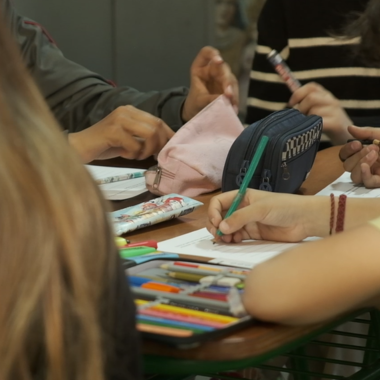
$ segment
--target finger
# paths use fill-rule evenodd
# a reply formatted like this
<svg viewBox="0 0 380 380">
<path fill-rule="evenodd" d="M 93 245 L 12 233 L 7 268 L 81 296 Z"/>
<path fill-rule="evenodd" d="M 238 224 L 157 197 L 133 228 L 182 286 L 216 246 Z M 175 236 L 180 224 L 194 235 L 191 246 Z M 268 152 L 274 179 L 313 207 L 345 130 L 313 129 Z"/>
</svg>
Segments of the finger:
<svg viewBox="0 0 380 380">
<path fill-rule="evenodd" d="M 262 221 L 269 211 L 259 205 L 255 204 L 254 210 L 251 206 L 244 207 L 235 211 L 232 215 L 222 221 L 219 226 L 220 231 L 226 234 L 233 234 L 242 229 L 249 223 L 258 222 Z"/>
<path fill-rule="evenodd" d="M 362 180 L 365 187 L 368 188 L 379 188 L 380 186 L 380 176 L 375 174 L 371 174 L 371 167 L 370 165 L 366 163 L 362 163 L 360 167 L 361 171 Z"/>
<path fill-rule="evenodd" d="M 339 157 L 342 162 L 346 161 L 348 158 L 359 152 L 360 152 L 363 147 L 361 143 L 358 141 L 353 141 L 351 142 L 346 144 L 340 149 L 339 153 Z M 348 171 L 351 171 L 349 170 L 345 169 Z"/>
<path fill-rule="evenodd" d="M 132 135 L 140 138 L 144 140 L 153 136 L 156 131 L 158 127 L 162 125 L 162 120 L 144 111 L 142 111 L 132 106 L 128 105 L 129 106 L 122 106 L 116 110 L 120 112 L 118 116 L 120 123 L 126 131 Z"/>
<path fill-rule="evenodd" d="M 117 149 L 120 150 L 120 156 L 127 159 L 134 159 L 138 158 L 142 148 L 142 144 L 126 131 L 120 128 L 113 130 L 112 136 L 109 139 L 109 148 Z"/>
<path fill-rule="evenodd" d="M 363 148 L 358 152 L 354 154 L 345 160 L 343 166 L 345 170 L 346 171 L 351 172 L 356 168 L 358 164 L 366 161 L 361 161 L 372 151 L 378 152 L 378 147 L 374 145 L 370 145 Z"/>
<path fill-rule="evenodd" d="M 135 123 L 139 128 L 139 133 L 136 137 L 143 139 L 142 149 L 137 159 L 145 159 L 155 154 L 158 154 L 160 151 L 166 144 L 168 140 L 168 136 L 172 136 L 174 133 L 167 125 L 164 121 L 152 115 L 146 113 L 139 112 L 141 111 L 135 109 L 131 114 L 131 118 L 137 123 Z"/>
<path fill-rule="evenodd" d="M 369 127 L 365 127 L 349 126 L 348 128 L 348 132 L 354 137 L 358 139 L 380 139 L 380 130 L 377 128 Z"/>
<path fill-rule="evenodd" d="M 194 60 L 191 67 L 194 68 L 207 66 L 213 58 L 213 57 L 218 56 L 220 57 L 220 54 L 218 50 L 210 46 L 206 46 L 201 49 Z"/>
<path fill-rule="evenodd" d="M 212 198 L 209 205 L 208 212 L 208 217 L 215 227 L 219 227 L 222 217 L 223 213 L 228 210 L 232 203 L 238 191 L 229 191 L 231 192 L 226 192 Z"/>
<path fill-rule="evenodd" d="M 358 163 L 352 170 L 351 173 L 351 180 L 356 184 L 358 184 L 363 183 L 362 172 L 361 168 L 362 164 L 366 164 L 370 167 L 375 163 L 378 157 L 378 153 L 374 150 L 370 150 Z"/>
<path fill-rule="evenodd" d="M 288 103 L 290 107 L 292 107 L 301 102 L 306 96 L 315 91 L 320 91 L 322 87 L 317 84 L 313 82 L 310 82 L 296 90 L 292 95 L 290 98 Z"/>
</svg>

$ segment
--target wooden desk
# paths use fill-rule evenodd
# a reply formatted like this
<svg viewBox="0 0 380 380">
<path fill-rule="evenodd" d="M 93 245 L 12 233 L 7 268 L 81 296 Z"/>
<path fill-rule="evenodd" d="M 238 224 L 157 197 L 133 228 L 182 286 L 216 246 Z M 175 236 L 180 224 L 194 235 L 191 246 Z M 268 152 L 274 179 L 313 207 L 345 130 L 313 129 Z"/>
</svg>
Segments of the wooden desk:
<svg viewBox="0 0 380 380">
<path fill-rule="evenodd" d="M 141 241 L 158 236 L 160 241 L 172 238 L 204 227 L 207 219 L 207 210 L 210 199 L 218 192 L 198 196 L 195 198 L 205 204 L 190 214 L 180 218 L 136 231 L 129 235 L 136 241 Z M 334 147 L 323 150 L 318 153 L 313 167 L 308 178 L 303 184 L 299 192 L 304 195 L 314 195 L 336 179 L 343 173 L 343 169 L 342 164 L 338 158 L 339 147 Z M 133 198 L 133 203 L 129 200 L 113 203 L 114 210 L 124 208 L 136 203 L 146 201 L 153 198 L 151 194 L 145 193 L 138 197 Z"/>
<path fill-rule="evenodd" d="M 233 361 L 237 367 L 259 364 L 265 359 L 278 354 L 309 340 L 322 332 L 342 323 L 343 319 L 305 327 L 289 327 L 265 323 L 256 324 L 221 339 L 205 343 L 197 347 L 182 350 L 152 341 L 144 341 L 143 350 L 145 356 L 150 358 L 150 372 L 155 372 L 162 364 L 161 358 L 165 357 L 166 366 L 169 359 L 178 364 L 179 358 L 185 374 L 187 372 L 185 368 L 188 364 L 190 373 L 195 362 L 199 370 L 202 360 L 207 362 L 206 368 L 210 371 L 210 363 L 215 361 L 216 368 L 221 371 L 221 362 L 226 362 L 226 368 L 238 368 L 230 366 Z M 207 209 L 209 201 L 215 193 L 197 197 L 204 205 L 192 213 L 183 217 L 125 235 L 135 241 L 150 239 L 164 240 L 205 227 L 207 217 Z M 325 187 L 343 173 L 343 167 L 338 158 L 339 147 L 334 147 L 319 152 L 312 170 L 309 176 L 300 189 L 300 193 L 306 195 L 313 195 Z M 113 203 L 114 209 L 119 209 L 130 205 L 130 201 Z M 148 194 L 144 194 L 139 197 L 139 201 L 149 200 L 152 196 Z M 156 358 L 157 368 L 152 367 L 152 357 Z M 137 198 L 133 198 L 134 204 Z"/>
<path fill-rule="evenodd" d="M 293 356 L 291 367 L 301 371 L 293 378 L 299 380 L 310 379 L 310 372 L 307 367 L 308 362 L 303 356 L 303 350 L 302 346 L 320 335 L 349 320 L 362 315 L 367 310 L 359 310 L 345 316 L 323 323 L 300 327 L 291 327 L 265 323 L 258 323 L 218 340 L 208 342 L 196 347 L 184 349 L 175 348 L 152 341 L 144 340 L 143 347 L 145 371 L 162 375 L 156 380 L 178 380 L 185 376 L 197 374 L 210 374 L 228 370 L 259 366 L 266 360 L 291 351 Z M 124 235 L 134 241 L 141 241 L 149 239 L 164 240 L 171 238 L 205 227 L 209 201 L 216 193 L 195 197 L 205 204 L 189 215 Z M 318 153 L 311 173 L 298 192 L 304 195 L 314 195 L 336 179 L 343 173 L 343 167 L 338 158 L 339 146 L 323 150 Z M 350 380 L 378 380 L 380 376 L 380 361 L 367 360 L 367 348 L 363 346 L 358 349 L 366 352 L 363 362 L 363 369 L 353 376 Z M 370 310 L 372 320 L 379 322 L 371 324 L 372 338 L 366 340 L 370 355 L 378 355 L 380 350 L 380 314 L 376 311 Z M 151 194 L 146 193 L 129 200 L 111 203 L 114 210 L 119 209 L 154 198 Z M 133 168 L 145 168 L 156 164 L 152 161 L 134 162 Z M 120 159 L 110 160 L 107 164 L 113 166 L 125 166 L 125 161 Z M 364 323 L 360 317 L 357 322 Z M 327 378 L 343 378 L 326 376 Z M 98 163 L 104 166 L 104 161 Z M 129 160 L 128 167 L 132 166 Z M 363 321 L 368 324 L 368 319 Z"/>
</svg>

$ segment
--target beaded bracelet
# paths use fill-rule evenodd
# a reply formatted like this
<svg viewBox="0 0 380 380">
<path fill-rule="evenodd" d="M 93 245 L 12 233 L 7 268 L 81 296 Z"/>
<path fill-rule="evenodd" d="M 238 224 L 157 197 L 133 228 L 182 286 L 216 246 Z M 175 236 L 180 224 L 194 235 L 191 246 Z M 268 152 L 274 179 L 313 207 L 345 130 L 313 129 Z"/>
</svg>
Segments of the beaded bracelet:
<svg viewBox="0 0 380 380">
<path fill-rule="evenodd" d="M 344 230 L 344 220 L 345 216 L 346 202 L 347 196 L 343 194 L 339 196 L 338 210 L 337 213 L 337 219 L 335 231 L 336 233 L 341 232 Z"/>
<path fill-rule="evenodd" d="M 329 234 L 332 235 L 333 230 L 334 226 L 335 214 L 335 198 L 334 194 L 331 193 L 330 196 L 331 209 L 330 210 L 330 227 Z"/>
<path fill-rule="evenodd" d="M 344 222 L 345 216 L 346 202 L 347 196 L 343 194 L 339 196 L 338 204 L 337 217 L 335 231 L 335 233 L 342 232 L 344 229 Z M 334 228 L 335 216 L 335 198 L 333 194 L 331 192 L 330 197 L 331 208 L 330 211 L 330 228 L 329 232 L 331 236 Z"/>
</svg>

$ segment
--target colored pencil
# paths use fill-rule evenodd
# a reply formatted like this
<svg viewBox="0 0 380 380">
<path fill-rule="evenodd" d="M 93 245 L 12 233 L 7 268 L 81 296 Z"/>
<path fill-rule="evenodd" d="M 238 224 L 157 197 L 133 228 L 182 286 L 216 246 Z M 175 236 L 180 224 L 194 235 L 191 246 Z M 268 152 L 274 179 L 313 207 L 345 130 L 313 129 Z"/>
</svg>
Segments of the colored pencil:
<svg viewBox="0 0 380 380">
<path fill-rule="evenodd" d="M 144 177 L 145 170 L 141 172 L 127 173 L 123 175 L 118 175 L 106 177 L 102 179 L 96 180 L 96 182 L 98 185 L 111 183 L 116 182 L 124 181 L 126 180 Z"/>
<path fill-rule="evenodd" d="M 150 325 L 142 323 L 138 323 L 137 325 L 137 329 L 141 332 L 153 333 L 162 335 L 166 335 L 178 337 L 188 337 L 193 335 L 193 332 L 189 330 L 183 330 L 179 329 L 153 325 Z"/>
<path fill-rule="evenodd" d="M 131 287 L 132 292 L 136 295 L 144 298 L 146 297 L 150 299 L 163 298 L 184 303 L 204 307 L 208 307 L 218 309 L 222 311 L 230 311 L 230 305 L 226 302 L 207 299 L 178 294 L 168 293 L 162 294 L 162 292 L 135 287 Z"/>
<path fill-rule="evenodd" d="M 203 329 L 189 328 L 181 326 L 172 326 L 171 324 L 162 322 L 153 321 L 147 320 L 141 320 L 140 322 L 138 318 L 138 323 L 141 324 L 151 325 L 159 327 L 163 327 L 166 328 L 166 327 L 170 328 L 174 328 L 182 330 L 190 331 L 195 334 L 200 334 L 205 332 L 207 331 L 201 330 Z"/>
<path fill-rule="evenodd" d="M 149 309 L 145 309 L 139 310 L 139 315 L 145 315 L 169 319 L 191 323 L 195 323 L 197 324 L 204 325 L 216 328 L 222 328 L 227 325 L 224 323 L 216 322 L 207 320 L 200 318 L 187 315 L 184 315 L 176 313 L 166 312 L 168 311 Z"/>
<path fill-rule="evenodd" d="M 224 323 L 230 323 L 237 322 L 238 318 L 230 316 L 221 315 L 213 313 L 197 310 L 189 309 L 184 307 L 174 306 L 166 304 L 160 304 L 150 307 L 153 309 L 167 311 L 184 315 L 193 316 L 213 321 Z M 145 305 L 149 303 L 149 301 L 137 299 L 135 302 L 138 305 Z"/>
<path fill-rule="evenodd" d="M 239 278 L 226 277 L 216 278 L 216 276 L 212 276 L 198 275 L 188 273 L 170 272 L 169 271 L 168 276 L 173 278 L 186 280 L 189 281 L 193 281 L 202 284 L 215 284 L 221 286 L 231 287 L 236 286 L 241 283 Z"/>
<path fill-rule="evenodd" d="M 227 295 L 226 293 L 222 294 L 214 293 L 212 292 L 199 291 L 189 294 L 190 295 L 194 297 L 198 297 L 212 299 L 222 301 L 227 301 Z"/>
<path fill-rule="evenodd" d="M 166 274 L 170 277 L 177 279 L 188 281 L 192 282 L 199 283 L 201 279 L 205 277 L 205 275 L 200 275 L 192 274 L 181 272 L 169 272 Z"/>
<path fill-rule="evenodd" d="M 229 273 L 241 275 L 248 275 L 249 271 L 250 270 L 238 270 L 227 268 L 217 268 L 209 266 L 199 265 L 191 263 L 183 262 L 175 262 L 171 265 L 180 266 L 182 266 L 191 268 L 195 268 L 213 271 L 217 272 L 226 271 Z"/>
<path fill-rule="evenodd" d="M 265 149 L 269 139 L 267 136 L 263 135 L 260 138 L 259 143 L 246 173 L 238 191 L 233 201 L 224 218 L 225 219 L 232 215 L 232 213 L 236 211 L 245 195 L 247 189 L 249 184 L 250 183 Z M 224 234 L 218 229 L 216 233 L 219 238 Z"/>
<path fill-rule="evenodd" d="M 176 272 L 180 272 L 193 274 L 200 275 L 210 275 L 214 276 L 218 274 L 213 270 L 209 270 L 201 268 L 194 268 L 190 267 L 180 266 L 169 264 L 164 264 L 160 266 L 163 269 Z M 225 276 L 229 277 L 238 278 L 244 280 L 246 277 L 246 275 L 240 274 L 234 274 L 227 271 L 221 271 Z"/>
<path fill-rule="evenodd" d="M 159 323 L 168 327 L 176 327 L 180 328 L 181 327 L 189 330 L 194 329 L 202 331 L 212 331 L 216 329 L 213 327 L 197 324 L 179 321 L 171 320 L 168 319 L 139 314 L 137 317 L 138 323 L 146 321 L 149 322 Z"/>
</svg>

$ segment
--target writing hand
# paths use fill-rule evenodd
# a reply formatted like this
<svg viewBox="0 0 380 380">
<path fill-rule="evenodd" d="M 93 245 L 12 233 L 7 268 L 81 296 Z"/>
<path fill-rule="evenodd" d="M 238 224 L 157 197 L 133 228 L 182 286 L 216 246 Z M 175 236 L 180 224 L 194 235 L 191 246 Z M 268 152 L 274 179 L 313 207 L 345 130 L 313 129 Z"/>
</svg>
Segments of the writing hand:
<svg viewBox="0 0 380 380">
<path fill-rule="evenodd" d="M 96 159 L 101 160 L 120 156 L 127 159 L 144 159 L 158 153 L 174 134 L 174 133 L 162 120 L 143 111 L 139 110 L 132 106 L 128 105 L 119 107 L 106 117 L 94 125 L 78 133 L 69 134 L 69 142 L 79 154 L 85 164 Z"/>
<path fill-rule="evenodd" d="M 193 62 L 190 70 L 191 78 L 191 83 L 188 96 L 185 101 L 182 112 L 182 118 L 185 122 L 189 120 L 221 94 L 225 94 L 230 100 L 236 111 L 238 111 L 238 86 L 236 78 L 232 73 L 228 65 L 224 62 L 219 53 L 219 51 L 209 46 L 202 48 Z"/>
<path fill-rule="evenodd" d="M 306 115 L 317 115 L 323 117 L 323 130 L 330 138 L 333 144 L 338 145 L 345 143 L 351 136 L 346 128 L 353 123 L 352 122 L 347 114 L 340 104 L 339 100 L 330 92 L 323 87 L 316 83 L 310 82 L 295 91 L 289 101 L 289 105 L 296 108 L 302 113 Z"/>
<path fill-rule="evenodd" d="M 364 147 L 359 141 L 353 141 L 344 145 L 339 152 L 339 157 L 343 162 L 343 166 L 346 171 L 351 172 L 351 179 L 356 184 L 363 184 L 367 188 L 376 188 L 380 187 L 380 168 L 379 147 L 372 144 Z M 361 140 L 366 139 L 372 140 L 380 138 L 380 133 L 379 129 L 370 127 L 361 127 L 351 126 L 347 128 L 353 137 Z"/>
<path fill-rule="evenodd" d="M 330 200 L 326 197 L 311 197 L 286 194 L 280 194 L 248 189 L 238 210 L 224 221 L 223 216 L 229 208 L 235 196 L 237 191 L 223 193 L 212 198 L 209 206 L 207 227 L 210 233 L 215 236 L 218 228 L 224 233 L 221 239 L 225 242 L 240 242 L 246 239 L 275 240 L 275 241 L 294 242 L 300 241 L 309 236 L 323 236 L 328 234 L 329 230 L 328 222 L 330 213 Z"/>
</svg>

